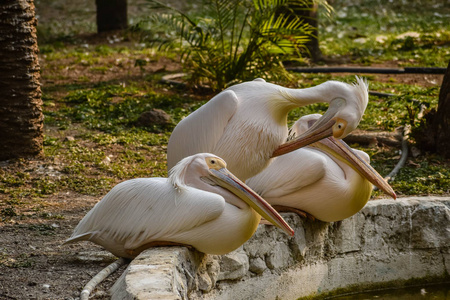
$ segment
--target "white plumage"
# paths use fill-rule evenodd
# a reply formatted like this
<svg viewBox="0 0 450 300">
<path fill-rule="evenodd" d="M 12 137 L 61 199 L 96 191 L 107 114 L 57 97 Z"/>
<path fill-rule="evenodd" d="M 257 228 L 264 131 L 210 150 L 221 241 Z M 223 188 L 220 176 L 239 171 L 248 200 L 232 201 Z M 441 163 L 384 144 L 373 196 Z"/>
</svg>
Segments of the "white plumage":
<svg viewBox="0 0 450 300">
<path fill-rule="evenodd" d="M 247 180 L 246 184 L 257 192 L 276 208 L 283 205 L 283 209 L 292 208 L 305 212 L 320 220 L 328 222 L 342 220 L 351 216 L 363 208 L 369 199 L 372 191 L 371 181 L 388 194 L 395 198 L 395 194 L 392 189 L 369 164 L 369 156 L 362 151 L 345 147 L 344 143 L 331 137 L 306 147 L 302 148 L 273 159 L 272 163 L 262 172 Z M 321 115 L 316 114 L 302 117 L 292 126 L 292 133 L 300 134 L 308 129 L 308 123 L 314 123 Z"/>
<path fill-rule="evenodd" d="M 287 122 L 288 112 L 293 108 L 319 102 L 330 102 L 329 108 L 316 127 L 292 143 L 286 148 L 281 148 L 275 155 L 280 155 L 304 146 L 306 141 L 310 143 L 332 134 L 336 137 L 342 138 L 357 126 L 368 102 L 367 84 L 359 77 L 355 85 L 334 81 L 329 81 L 314 87 L 303 89 L 292 89 L 269 83 L 261 79 L 235 85 L 218 94 L 207 103 L 184 119 L 176 126 L 170 138 L 168 146 L 168 169 L 172 167 L 184 157 L 198 153 L 207 152 L 215 153 L 227 161 L 229 170 L 239 178 L 245 180 L 255 175 L 267 167 L 275 150 L 286 141 L 288 135 Z M 314 136 L 320 131 L 321 135 Z"/>
<path fill-rule="evenodd" d="M 225 162 L 214 154 L 203 153 L 188 157 L 179 162 L 170 172 L 169 178 L 142 178 L 125 181 L 114 187 L 80 222 L 66 243 L 87 240 L 102 246 L 116 256 L 131 258 L 156 242 L 169 242 L 190 245 L 202 252 L 213 254 L 224 254 L 236 249 L 253 235 L 261 218 L 258 212 L 291 235 L 293 231 L 276 212 L 263 200 L 225 169 Z"/>
</svg>

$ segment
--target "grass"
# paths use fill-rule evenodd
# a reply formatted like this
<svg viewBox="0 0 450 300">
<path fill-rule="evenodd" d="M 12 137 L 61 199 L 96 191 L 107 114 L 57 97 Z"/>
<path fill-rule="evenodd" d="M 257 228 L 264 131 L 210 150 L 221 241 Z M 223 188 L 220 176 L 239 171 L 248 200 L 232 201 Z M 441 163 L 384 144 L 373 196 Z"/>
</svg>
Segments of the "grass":
<svg viewBox="0 0 450 300">
<path fill-rule="evenodd" d="M 72 39 L 69 44 L 63 37 L 40 44 L 43 85 L 43 107 L 45 118 L 44 158 L 35 161 L 17 160 L 3 164 L 0 170 L 0 220 L 23 219 L 32 215 L 44 218 L 62 218 L 47 211 L 48 203 L 44 200 L 57 194 L 69 192 L 99 197 L 120 181 L 135 177 L 167 176 L 165 154 L 170 133 L 179 121 L 207 101 L 213 95 L 197 95 L 189 91 L 173 89 L 158 82 L 166 71 L 154 72 L 149 67 L 162 59 L 157 50 L 145 48 L 136 40 L 113 44 L 101 43 L 87 44 Z M 401 65 L 445 66 L 450 58 L 450 24 L 443 22 L 449 13 L 446 8 L 438 7 L 425 9 L 412 5 L 407 9 L 400 9 L 395 2 L 378 9 L 373 2 L 361 0 L 353 6 L 345 7 L 336 1 L 336 19 L 321 26 L 321 49 L 327 55 L 350 56 L 353 62 L 360 64 L 395 62 Z M 389 98 L 370 97 L 369 105 L 359 128 L 372 131 L 391 131 L 400 126 L 418 126 L 419 103 L 430 109 L 437 108 L 438 85 L 427 87 L 402 83 L 394 77 L 381 81 L 372 74 L 369 78 L 371 90 L 399 95 Z M 438 156 L 426 152 L 410 158 L 391 184 L 398 195 L 449 194 L 450 163 Z M 352 145 L 369 153 L 374 167 L 383 175 L 387 175 L 399 160 L 399 150 L 387 147 L 363 148 L 359 145 Z M 141 113 L 154 108 L 162 109 L 172 117 L 172 123 L 164 126 L 139 127 L 135 123 Z M 319 84 L 327 80 L 354 81 L 354 76 L 323 74 L 293 74 L 294 82 L 301 88 Z M 289 117 L 290 124 L 304 114 L 324 112 L 328 105 L 318 104 L 292 111 Z M 397 36 L 409 31 L 419 32 L 417 37 L 401 39 Z M 52 228 L 29 228 L 40 234 L 52 234 Z M 28 257 L 12 265 L 29 264 Z M 385 36 L 382 42 L 377 41 L 381 35 Z M 375 197 L 381 196 L 379 192 L 374 192 Z"/>
<path fill-rule="evenodd" d="M 446 67 L 450 58 L 450 25 L 448 21 L 450 14 L 450 8 L 442 2 L 429 0 L 426 4 L 421 1 L 408 1 L 408 4 L 392 3 L 387 3 L 379 1 L 359 1 L 349 4 L 343 1 L 337 1 L 335 7 L 336 15 L 332 22 L 325 22 L 321 32 L 321 50 L 327 55 L 350 55 L 355 63 L 368 64 L 380 62 L 388 60 L 397 61 L 404 66 L 413 66 Z"/>
</svg>

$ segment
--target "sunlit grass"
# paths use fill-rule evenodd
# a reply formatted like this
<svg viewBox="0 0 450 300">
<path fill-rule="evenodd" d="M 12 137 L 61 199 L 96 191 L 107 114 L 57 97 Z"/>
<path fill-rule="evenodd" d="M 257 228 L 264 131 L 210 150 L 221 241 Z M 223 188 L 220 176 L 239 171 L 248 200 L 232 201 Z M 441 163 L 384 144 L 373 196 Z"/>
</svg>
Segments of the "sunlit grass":
<svg viewBox="0 0 450 300">
<path fill-rule="evenodd" d="M 388 60 L 400 61 L 401 66 L 417 65 L 446 67 L 450 58 L 450 9 L 443 2 L 429 3 L 425 4 L 418 1 L 383 3 L 376 1 L 361 1 L 351 4 L 338 0 L 334 7 L 336 12 L 335 17 L 332 21 L 324 22 L 320 32 L 320 46 L 324 54 L 333 56 L 337 55 L 346 56 L 350 55 L 356 63 L 368 64 Z"/>
</svg>

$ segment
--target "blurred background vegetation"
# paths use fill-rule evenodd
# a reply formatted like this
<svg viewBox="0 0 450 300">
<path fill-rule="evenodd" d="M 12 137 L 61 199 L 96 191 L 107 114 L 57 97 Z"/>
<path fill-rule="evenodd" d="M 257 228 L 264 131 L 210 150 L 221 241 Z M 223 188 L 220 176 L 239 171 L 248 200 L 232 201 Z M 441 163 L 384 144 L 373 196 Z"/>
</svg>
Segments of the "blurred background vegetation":
<svg viewBox="0 0 450 300">
<path fill-rule="evenodd" d="M 97 34 L 95 1 L 36 0 L 45 122 L 44 158 L 35 161 L 17 160 L 3 164 L 0 172 L 1 218 L 23 217 L 22 207 L 40 212 L 45 207 L 45 198 L 67 191 L 90 195 L 102 195 L 118 182 L 132 177 L 166 176 L 165 153 L 170 132 L 181 119 L 199 107 L 215 94 L 208 89 L 198 89 L 205 85 L 217 91 L 231 84 L 261 76 L 282 85 L 301 88 L 319 84 L 327 80 L 354 81 L 354 74 L 308 74 L 287 72 L 282 66 L 307 66 L 313 64 L 304 42 L 311 28 L 290 18 L 278 6 L 271 7 L 275 17 L 271 19 L 253 6 L 241 7 L 234 18 L 234 6 L 224 11 L 227 21 L 249 31 L 242 35 L 218 30 L 217 18 L 210 9 L 220 10 L 201 1 L 177 2 L 169 3 L 176 11 L 159 5 L 156 11 L 154 2 L 128 0 L 128 17 L 129 29 Z M 450 59 L 450 7 L 445 1 L 431 0 L 388 1 L 354 0 L 335 0 L 319 5 L 318 34 L 322 59 L 314 62 L 317 66 L 327 64 L 394 67 L 415 66 L 446 67 Z M 442 76 L 430 75 L 365 75 L 372 91 L 392 93 L 397 96 L 385 98 L 370 95 L 370 102 L 359 128 L 368 131 L 392 131 L 402 126 L 420 127 L 423 113 L 436 108 Z M 411 137 L 410 144 L 411 153 L 405 166 L 391 183 L 398 196 L 411 195 L 449 194 L 450 180 L 450 162 L 435 154 L 420 151 Z M 400 148 L 382 144 L 366 145 L 351 145 L 371 154 L 372 164 L 382 175 L 387 175 L 399 160 Z M 163 109 L 171 118 L 169 124 L 138 125 L 137 121 L 143 113 L 152 109 Z M 188 73 L 184 80 L 189 85 L 179 88 L 160 82 L 164 75 L 179 72 Z M 326 105 L 318 104 L 292 111 L 289 118 L 293 123 L 300 115 L 326 111 Z M 268 20 L 282 29 L 284 39 L 275 38 L 267 28 Z M 243 15 L 252 16 L 258 21 L 254 28 Z M 251 52 L 241 60 L 235 53 L 244 54 L 247 48 Z M 277 18 L 286 19 L 284 23 L 276 22 Z M 220 55 L 222 48 L 228 56 Z M 251 36 L 258 29 L 257 35 Z"/>
</svg>

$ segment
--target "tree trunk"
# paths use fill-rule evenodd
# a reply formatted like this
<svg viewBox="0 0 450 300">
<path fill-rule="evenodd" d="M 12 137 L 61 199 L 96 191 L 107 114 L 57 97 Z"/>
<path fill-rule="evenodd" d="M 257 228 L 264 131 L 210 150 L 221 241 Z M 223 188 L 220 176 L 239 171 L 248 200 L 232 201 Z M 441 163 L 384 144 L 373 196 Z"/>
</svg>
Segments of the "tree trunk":
<svg viewBox="0 0 450 300">
<path fill-rule="evenodd" d="M 312 32 L 310 37 L 310 41 L 305 44 L 309 55 L 313 61 L 317 61 L 321 60 L 322 56 L 321 51 L 319 47 L 318 32 L 318 4 L 313 0 L 300 1 L 294 0 L 288 0 L 285 7 L 279 9 L 278 14 L 285 14 L 288 18 L 288 20 L 295 18 L 298 18 L 304 21 L 305 24 L 309 25 Z"/>
<path fill-rule="evenodd" d="M 303 20 L 312 27 L 313 31 L 309 42 L 305 45 L 310 53 L 311 57 L 313 61 L 318 61 L 322 58 L 322 54 L 319 45 L 318 19 L 318 4 L 311 0 L 308 4 L 304 5 L 294 4 L 291 5 L 291 8 L 298 17 Z"/>
<path fill-rule="evenodd" d="M 33 0 L 0 0 L 0 7 L 0 137 L 0 160 L 22 157 L 34 156 L 42 154 L 43 134 L 43 116 L 41 108 L 40 69 L 38 61 L 38 48 L 37 43 L 35 9 Z"/>
<path fill-rule="evenodd" d="M 435 133 L 435 137 L 436 151 L 440 154 L 447 158 L 450 158 L 450 61 L 444 76 L 440 91 L 439 97 L 438 108 L 435 117 L 433 121 L 433 129 Z"/>
<path fill-rule="evenodd" d="M 127 0 L 96 0 L 97 12 L 96 14 L 97 18 L 97 33 L 115 30 L 126 29 L 128 25 L 127 18 Z"/>
</svg>

